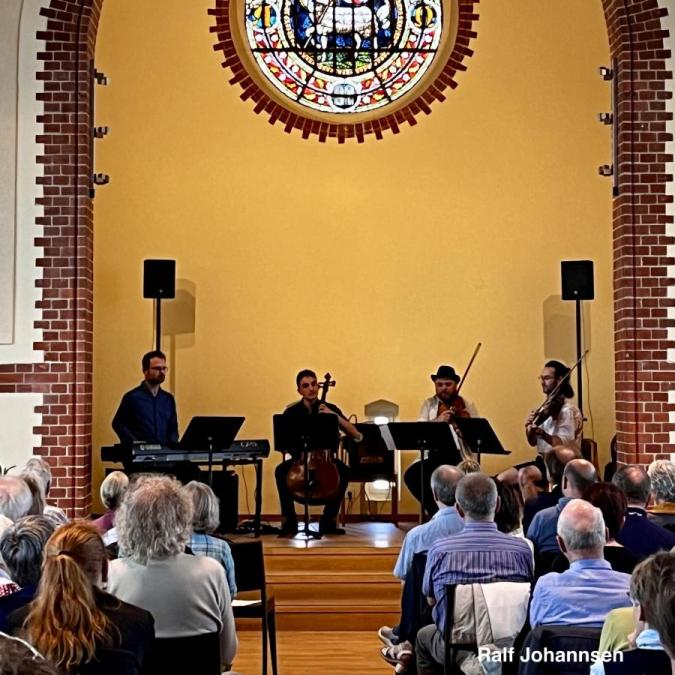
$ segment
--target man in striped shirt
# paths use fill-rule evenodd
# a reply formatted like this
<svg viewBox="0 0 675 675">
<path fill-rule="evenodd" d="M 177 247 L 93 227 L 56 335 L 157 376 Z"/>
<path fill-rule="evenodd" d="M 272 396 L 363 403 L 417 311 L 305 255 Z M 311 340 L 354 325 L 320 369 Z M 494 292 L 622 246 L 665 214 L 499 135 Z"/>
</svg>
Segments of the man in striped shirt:
<svg viewBox="0 0 675 675">
<path fill-rule="evenodd" d="M 443 632 L 446 619 L 445 586 L 454 584 L 487 583 L 498 581 L 531 582 L 534 574 L 532 552 L 527 542 L 523 539 L 499 532 L 494 521 L 495 512 L 499 506 L 496 485 L 490 477 L 480 472 L 465 476 L 459 483 L 456 492 L 457 511 L 464 517 L 465 526 L 462 532 L 438 540 L 429 551 L 423 584 L 423 591 L 433 609 L 434 624 L 425 627 L 418 633 L 416 645 L 418 674 L 432 673 L 444 660 Z"/>
</svg>

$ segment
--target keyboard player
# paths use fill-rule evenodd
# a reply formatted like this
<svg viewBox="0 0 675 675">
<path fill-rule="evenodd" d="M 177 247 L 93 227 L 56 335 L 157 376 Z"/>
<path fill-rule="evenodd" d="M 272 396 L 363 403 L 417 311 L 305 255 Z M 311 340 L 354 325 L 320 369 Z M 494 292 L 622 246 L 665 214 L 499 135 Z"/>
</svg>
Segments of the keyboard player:
<svg viewBox="0 0 675 675">
<path fill-rule="evenodd" d="M 146 353 L 142 358 L 141 364 L 144 378 L 140 385 L 124 394 L 112 423 L 113 429 L 119 437 L 121 445 L 130 448 L 134 443 L 142 442 L 167 446 L 175 445 L 179 439 L 176 405 L 173 395 L 161 388 L 168 370 L 164 353 L 158 350 Z M 183 482 L 199 478 L 199 468 L 186 462 L 154 466 L 145 462 L 142 471 L 159 471 L 173 474 Z M 125 463 L 126 472 L 131 473 L 137 470 L 128 459 Z M 124 461 L 127 457 L 120 457 L 120 461 Z"/>
</svg>

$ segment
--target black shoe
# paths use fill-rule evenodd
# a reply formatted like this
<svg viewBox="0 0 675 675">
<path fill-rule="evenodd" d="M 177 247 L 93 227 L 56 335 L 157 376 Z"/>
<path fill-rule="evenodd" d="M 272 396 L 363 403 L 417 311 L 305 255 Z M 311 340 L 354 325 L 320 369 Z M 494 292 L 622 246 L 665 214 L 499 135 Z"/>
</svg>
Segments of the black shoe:
<svg viewBox="0 0 675 675">
<path fill-rule="evenodd" d="M 323 535 L 345 535 L 346 533 L 345 529 L 338 527 L 336 523 L 333 522 L 329 523 L 320 523 L 319 529 L 319 533 Z"/>
<path fill-rule="evenodd" d="M 298 534 L 298 526 L 297 522 L 284 522 L 278 535 L 279 538 L 291 538 Z"/>
</svg>

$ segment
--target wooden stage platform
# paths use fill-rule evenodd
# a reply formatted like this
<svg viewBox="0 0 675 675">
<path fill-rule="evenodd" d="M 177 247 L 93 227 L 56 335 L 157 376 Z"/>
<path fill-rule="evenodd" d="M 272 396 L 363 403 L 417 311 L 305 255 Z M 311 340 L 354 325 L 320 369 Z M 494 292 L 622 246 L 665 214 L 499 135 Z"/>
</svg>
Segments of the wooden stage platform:
<svg viewBox="0 0 675 675">
<path fill-rule="evenodd" d="M 373 631 L 383 624 L 392 625 L 397 622 L 400 609 L 401 584 L 392 573 L 405 532 L 389 523 L 347 523 L 345 535 L 330 535 L 320 540 L 281 539 L 273 535 L 262 535 L 268 588 L 275 595 L 278 629 L 282 631 Z M 243 623 L 237 629 L 246 631 L 250 627 Z M 244 536 L 232 538 L 236 540 L 251 538 Z"/>
</svg>

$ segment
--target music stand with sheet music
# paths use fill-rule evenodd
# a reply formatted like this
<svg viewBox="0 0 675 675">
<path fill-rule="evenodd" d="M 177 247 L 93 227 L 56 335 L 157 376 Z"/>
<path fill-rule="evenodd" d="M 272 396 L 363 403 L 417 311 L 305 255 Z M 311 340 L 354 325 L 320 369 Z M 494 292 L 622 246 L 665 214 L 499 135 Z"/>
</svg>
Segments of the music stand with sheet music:
<svg viewBox="0 0 675 675">
<path fill-rule="evenodd" d="M 511 454 L 510 451 L 505 450 L 495 433 L 487 419 L 481 418 L 467 418 L 457 417 L 455 421 L 464 441 L 475 454 L 480 465 L 480 454 L 507 455 Z"/>
<path fill-rule="evenodd" d="M 275 450 L 285 453 L 294 454 L 300 451 L 304 456 L 304 469 L 309 491 L 309 470 L 308 466 L 309 450 L 324 450 L 337 451 L 339 440 L 339 429 L 336 415 L 324 414 L 294 416 L 275 414 L 273 418 L 273 425 Z M 303 500 L 304 510 L 303 529 L 297 533 L 306 539 L 322 539 L 322 533 L 309 529 L 309 503 L 311 495 Z"/>
<path fill-rule="evenodd" d="M 228 450 L 232 444 L 245 419 L 244 417 L 195 416 L 190 421 L 180 441 L 179 446 L 188 452 L 193 451 L 203 451 L 206 447 L 208 451 L 208 483 L 212 488 L 213 478 L 212 474 L 213 460 L 213 452 Z"/>
<path fill-rule="evenodd" d="M 424 499 L 426 488 L 423 462 L 428 451 L 433 450 L 443 451 L 445 463 L 452 465 L 458 464 L 462 459 L 448 424 L 436 422 L 397 422 L 386 425 L 397 450 L 419 450 L 421 465 L 420 479 L 421 483 L 420 516 L 420 522 L 424 522 Z"/>
</svg>

